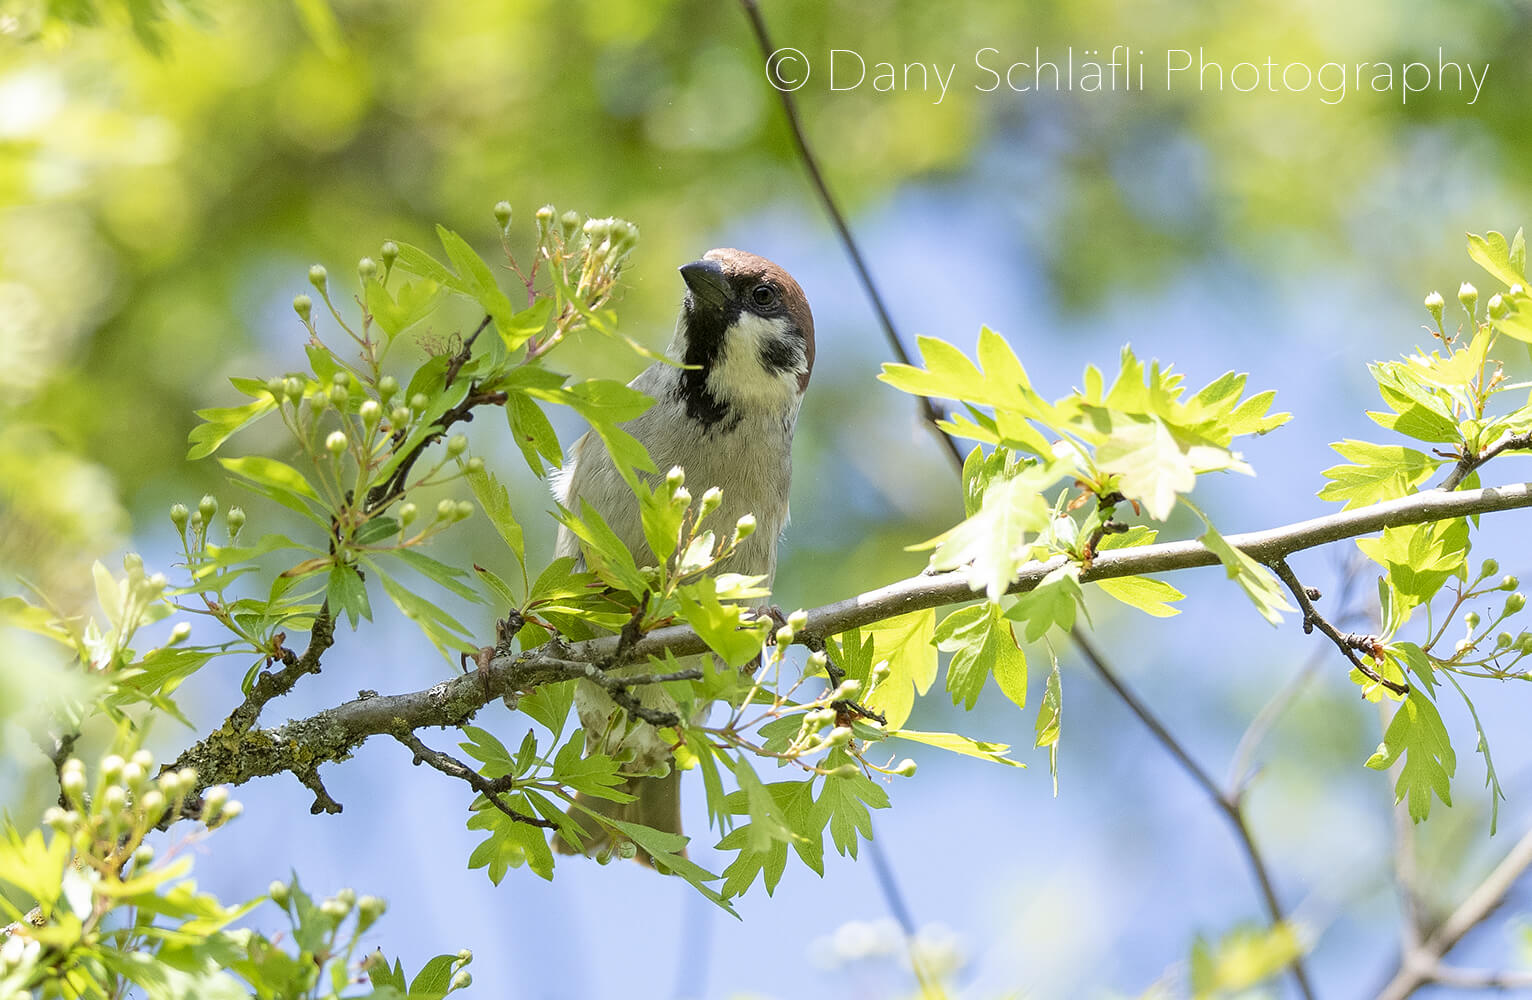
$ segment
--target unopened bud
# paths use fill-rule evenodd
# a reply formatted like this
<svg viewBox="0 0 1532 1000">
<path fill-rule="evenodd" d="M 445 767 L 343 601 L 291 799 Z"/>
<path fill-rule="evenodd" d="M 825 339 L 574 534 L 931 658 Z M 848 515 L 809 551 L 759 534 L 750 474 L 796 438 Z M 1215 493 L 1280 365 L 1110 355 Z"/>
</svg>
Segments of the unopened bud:
<svg viewBox="0 0 1532 1000">
<path fill-rule="evenodd" d="M 1439 292 L 1433 291 L 1424 299 L 1424 304 L 1438 325 L 1442 324 L 1444 305 L 1444 298 Z"/>
<path fill-rule="evenodd" d="M 239 817 L 243 811 L 243 804 L 239 801 L 235 800 L 229 802 L 223 808 L 218 819 L 218 825 L 233 821 Z"/>
<path fill-rule="evenodd" d="M 1506 600 L 1504 608 L 1505 614 L 1509 615 L 1517 613 L 1525 607 L 1526 603 L 1526 598 L 1524 593 L 1517 591 L 1509 596 Z"/>
<path fill-rule="evenodd" d="M 1458 299 L 1471 318 L 1475 318 L 1478 291 L 1470 282 L 1463 282 L 1458 291 Z"/>
<path fill-rule="evenodd" d="M 1492 319 L 1501 319 L 1509 314 L 1510 308 L 1501 295 L 1497 293 L 1489 298 L 1487 305 L 1488 316 Z"/>
<path fill-rule="evenodd" d="M 1498 571 L 1498 563 L 1494 558 L 1485 559 L 1481 567 L 1479 576 L 1481 579 L 1495 575 Z"/>
<path fill-rule="evenodd" d="M 452 977 L 449 990 L 454 991 L 466 989 L 472 984 L 473 980 L 471 973 L 464 971 L 460 971 Z"/>
<path fill-rule="evenodd" d="M 810 672 L 821 671 L 825 670 L 828 662 L 826 654 L 822 651 L 816 651 L 811 653 L 807 659 L 807 666 Z"/>
<path fill-rule="evenodd" d="M 496 203 L 493 208 L 493 214 L 496 221 L 502 230 L 508 229 L 510 225 L 512 217 L 512 205 L 507 201 L 503 200 Z"/>
<path fill-rule="evenodd" d="M 717 486 L 708 488 L 702 496 L 699 508 L 699 520 L 716 510 L 722 501 L 722 492 Z"/>
<path fill-rule="evenodd" d="M 836 747 L 843 746 L 849 743 L 853 737 L 853 732 L 850 727 L 840 726 L 836 726 L 825 739 L 825 744 L 830 747 Z"/>
<path fill-rule="evenodd" d="M 464 468 L 468 473 L 475 474 L 483 471 L 484 467 L 483 459 L 477 456 L 471 456 L 465 463 Z"/>
<path fill-rule="evenodd" d="M 666 483 L 668 488 L 673 492 L 678 489 L 684 484 L 685 476 L 684 469 L 680 466 L 672 466 L 666 476 Z"/>
<path fill-rule="evenodd" d="M 1500 589 L 1510 591 L 1515 590 L 1519 584 L 1518 578 L 1512 575 L 1508 575 L 1503 577 L 1500 585 Z"/>
<path fill-rule="evenodd" d="M 418 508 L 416 504 L 412 502 L 406 502 L 399 508 L 399 518 L 402 526 L 407 526 L 414 521 L 418 513 Z"/>
<path fill-rule="evenodd" d="M 203 808 L 202 817 L 205 822 L 209 822 L 224 809 L 229 799 L 229 792 L 226 786 L 215 786 L 206 790 L 203 796 Z"/>
<path fill-rule="evenodd" d="M 412 416 L 411 410 L 405 406 L 394 406 L 390 413 L 390 422 L 396 429 L 404 427 L 408 425 Z"/>
<path fill-rule="evenodd" d="M 906 758 L 899 763 L 893 770 L 894 774 L 905 777 L 913 776 L 916 772 L 917 768 L 916 762 L 912 759 Z"/>
<path fill-rule="evenodd" d="M 861 769 L 855 763 L 846 763 L 838 766 L 828 771 L 825 776 L 828 778 L 853 778 L 857 776 L 861 773 Z"/>
<path fill-rule="evenodd" d="M 198 510 L 205 522 L 211 522 L 218 509 L 218 504 L 215 497 L 206 494 L 199 502 L 198 506 Z"/>
<path fill-rule="evenodd" d="M 390 375 L 385 375 L 379 381 L 377 387 L 380 398 L 385 402 L 392 398 L 399 390 L 399 385 L 397 379 Z"/>
<path fill-rule="evenodd" d="M 337 383 L 331 385 L 326 394 L 330 402 L 334 403 L 338 408 L 344 407 L 350 398 L 349 386 L 345 384 Z"/>
<path fill-rule="evenodd" d="M 190 623 L 182 621 L 176 624 L 166 642 L 166 646 L 173 646 L 185 641 L 191 634 L 192 629 Z"/>
<path fill-rule="evenodd" d="M 154 765 L 154 757 L 149 751 L 141 749 L 134 752 L 129 759 L 131 763 L 135 765 L 146 772 L 152 769 Z"/>
<path fill-rule="evenodd" d="M 369 398 L 363 402 L 359 408 L 358 414 L 363 423 L 364 427 L 370 429 L 374 427 L 381 421 L 382 413 L 382 408 L 378 401 Z"/>
<path fill-rule="evenodd" d="M 808 616 L 806 611 L 802 609 L 798 609 L 789 614 L 787 621 L 788 625 L 796 631 L 800 631 L 807 627 L 808 621 Z"/>
<path fill-rule="evenodd" d="M 781 626 L 776 632 L 775 636 L 777 645 L 783 647 L 791 645 L 795 637 L 795 631 L 789 626 Z"/>
<path fill-rule="evenodd" d="M 466 965 L 472 962 L 473 958 L 472 950 L 466 949 L 460 949 L 456 956 L 456 965 Z"/>
<path fill-rule="evenodd" d="M 136 762 L 131 761 L 123 765 L 121 772 L 121 782 L 132 789 L 141 786 L 145 778 L 145 769 Z"/>
<path fill-rule="evenodd" d="M 465 500 L 461 500 L 456 503 L 455 516 L 455 520 L 465 520 L 469 518 L 473 515 L 474 509 L 473 504 Z"/>
<path fill-rule="evenodd" d="M 239 534 L 246 522 L 245 512 L 238 506 L 232 506 L 226 516 L 227 529 L 231 540 Z"/>
<path fill-rule="evenodd" d="M 1479 614 L 1473 611 L 1468 611 L 1464 616 L 1464 623 L 1469 631 L 1476 630 L 1481 621 Z"/>
<path fill-rule="evenodd" d="M 291 401 L 295 404 L 301 401 L 303 397 L 305 388 L 303 380 L 295 376 L 291 376 L 284 380 L 284 390 Z"/>
<path fill-rule="evenodd" d="M 379 897 L 372 895 L 364 895 L 356 902 L 359 915 L 359 921 L 363 928 L 375 922 L 386 910 L 387 906 L 386 901 Z"/>
<path fill-rule="evenodd" d="M 279 907 L 286 908 L 290 898 L 290 887 L 285 883 L 278 881 L 272 881 L 268 888 L 268 895 Z"/>
<path fill-rule="evenodd" d="M 686 487 L 682 486 L 674 490 L 672 497 L 673 501 L 679 509 L 690 505 L 692 498 L 690 491 Z"/>
<path fill-rule="evenodd" d="M 418 414 L 424 412 L 430 402 L 428 397 L 423 393 L 415 393 L 409 401 L 409 405 L 412 411 Z"/>
<path fill-rule="evenodd" d="M 1512 644 L 1514 640 L 1510 633 L 1503 631 L 1496 636 L 1496 649 L 1508 649 Z"/>
<path fill-rule="evenodd" d="M 736 524 L 735 536 L 736 540 L 742 540 L 747 538 L 755 532 L 757 525 L 756 519 L 753 514 L 746 514 L 739 518 Z"/>
<path fill-rule="evenodd" d="M 565 242 L 571 241 L 581 227 L 580 216 L 573 210 L 568 210 L 560 218 L 560 224 L 562 236 Z"/>
<path fill-rule="evenodd" d="M 456 510 L 456 502 L 451 499 L 443 499 L 437 504 L 436 512 L 438 520 L 450 520 L 454 518 Z"/>
<path fill-rule="evenodd" d="M 144 813 L 152 819 L 156 819 L 165 810 L 165 795 L 157 788 L 150 788 L 142 797 L 139 803 Z"/>
<path fill-rule="evenodd" d="M 311 319 L 312 311 L 312 300 L 308 295 L 302 294 L 295 296 L 292 302 L 293 309 L 303 322 L 307 323 Z M 322 279 L 319 286 L 323 285 Z M 312 277 L 313 271 L 310 272 Z"/>
<path fill-rule="evenodd" d="M 141 867 L 146 867 L 153 861 L 155 854 L 154 848 L 150 845 L 146 844 L 142 844 L 133 852 L 133 860 Z"/>
<path fill-rule="evenodd" d="M 109 814 L 120 813 L 126 806 L 126 790 L 120 785 L 108 785 L 102 793 L 101 800 L 105 810 Z"/>
<path fill-rule="evenodd" d="M 123 563 L 124 569 L 130 577 L 143 576 L 143 561 L 140 554 L 132 552 L 127 552 L 123 558 Z"/>
<path fill-rule="evenodd" d="M 860 680 L 853 678 L 846 678 L 837 689 L 836 696 L 837 699 L 855 697 L 860 691 L 862 686 Z"/>
<path fill-rule="evenodd" d="M 316 264 L 309 269 L 308 275 L 310 283 L 323 294 L 327 285 L 327 271 L 322 265 Z"/>
<path fill-rule="evenodd" d="M 358 263 L 358 274 L 363 283 L 376 277 L 378 270 L 378 266 L 375 260 L 370 257 L 362 257 Z"/>
<path fill-rule="evenodd" d="M 333 455 L 338 457 L 346 451 L 349 445 L 348 439 L 344 432 L 338 431 L 334 431 L 327 436 L 326 441 L 326 449 Z"/>
<path fill-rule="evenodd" d="M 273 377 L 267 381 L 266 386 L 267 392 L 280 404 L 285 397 L 286 393 L 284 380 L 278 377 Z"/>
<path fill-rule="evenodd" d="M 107 782 L 112 783 L 119 782 L 126 762 L 120 755 L 110 754 L 102 759 L 100 766 L 101 777 Z"/>
<path fill-rule="evenodd" d="M 451 437 L 448 442 L 446 450 L 449 457 L 455 457 L 463 453 L 468 448 L 468 440 L 465 435 L 458 434 Z"/>
<path fill-rule="evenodd" d="M 380 249 L 380 256 L 386 269 L 392 267 L 399 254 L 399 247 L 394 241 L 388 240 L 383 243 Z"/>
</svg>

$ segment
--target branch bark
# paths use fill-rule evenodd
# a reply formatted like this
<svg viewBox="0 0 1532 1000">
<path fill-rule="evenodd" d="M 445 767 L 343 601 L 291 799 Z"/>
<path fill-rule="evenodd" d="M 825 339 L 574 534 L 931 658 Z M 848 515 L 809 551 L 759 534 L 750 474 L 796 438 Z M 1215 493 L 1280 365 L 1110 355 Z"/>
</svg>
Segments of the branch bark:
<svg viewBox="0 0 1532 1000">
<path fill-rule="evenodd" d="M 240 731 L 228 721 L 182 754 L 171 766 L 196 768 L 199 788 L 288 772 L 305 776 L 322 763 L 346 760 L 369 737 L 433 727 L 456 727 L 467 723 L 483 705 L 503 697 L 511 701 L 543 684 L 590 676 L 589 665 L 613 662 L 623 638 L 613 634 L 576 643 L 552 642 L 524 653 L 495 655 L 481 669 L 415 692 L 388 696 L 368 695 L 278 727 Z M 1302 550 L 1396 526 L 1532 506 L 1532 484 L 1513 485 L 1450 493 L 1433 491 L 1263 531 L 1226 536 L 1227 542 L 1266 563 Z M 808 627 L 799 631 L 796 642 L 811 646 L 832 635 L 899 615 L 976 599 L 960 572 L 916 576 L 808 612 Z M 1196 540 L 1103 551 L 1081 575 L 1082 582 L 1214 565 L 1218 557 Z M 651 631 L 623 650 L 625 663 L 670 653 L 678 657 L 705 652 L 706 644 L 690 626 L 672 626 Z M 1033 589 L 1048 573 L 1066 562 L 1063 557 L 1023 566 L 1009 592 L 1020 593 Z M 648 678 L 608 679 L 625 687 Z"/>
</svg>

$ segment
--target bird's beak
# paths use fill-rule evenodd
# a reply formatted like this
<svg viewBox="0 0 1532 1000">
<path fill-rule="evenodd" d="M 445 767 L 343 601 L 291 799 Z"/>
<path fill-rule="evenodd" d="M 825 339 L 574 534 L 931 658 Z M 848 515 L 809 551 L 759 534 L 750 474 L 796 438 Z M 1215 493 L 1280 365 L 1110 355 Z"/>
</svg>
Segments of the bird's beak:
<svg viewBox="0 0 1532 1000">
<path fill-rule="evenodd" d="M 702 259 L 680 266 L 679 271 L 687 285 L 695 297 L 715 308 L 721 308 L 734 299 L 734 293 L 720 264 L 712 260 Z"/>
</svg>

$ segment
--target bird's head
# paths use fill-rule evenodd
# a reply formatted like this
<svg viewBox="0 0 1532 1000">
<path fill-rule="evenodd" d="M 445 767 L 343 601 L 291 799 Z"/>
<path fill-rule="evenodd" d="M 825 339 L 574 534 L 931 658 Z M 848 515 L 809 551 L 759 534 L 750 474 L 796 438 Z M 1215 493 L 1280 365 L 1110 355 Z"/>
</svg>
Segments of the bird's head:
<svg viewBox="0 0 1532 1000">
<path fill-rule="evenodd" d="M 708 425 L 736 418 L 757 409 L 796 413 L 798 401 L 809 382 L 815 353 L 813 319 L 804 291 L 784 269 L 762 257 L 735 249 L 715 249 L 679 269 L 688 289 L 678 322 L 673 352 L 688 367 L 681 372 L 680 390 L 690 417 Z"/>
</svg>

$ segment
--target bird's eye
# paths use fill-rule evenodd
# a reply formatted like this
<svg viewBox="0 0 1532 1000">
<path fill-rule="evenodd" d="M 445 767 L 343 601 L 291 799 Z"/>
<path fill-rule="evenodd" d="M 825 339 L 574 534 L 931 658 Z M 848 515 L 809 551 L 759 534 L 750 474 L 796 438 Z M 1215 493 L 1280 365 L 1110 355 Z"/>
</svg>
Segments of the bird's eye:
<svg viewBox="0 0 1532 1000">
<path fill-rule="evenodd" d="M 758 306 L 763 307 L 771 306 L 776 300 L 777 294 L 774 288 L 768 284 L 759 284 L 752 289 L 752 301 Z"/>
</svg>

